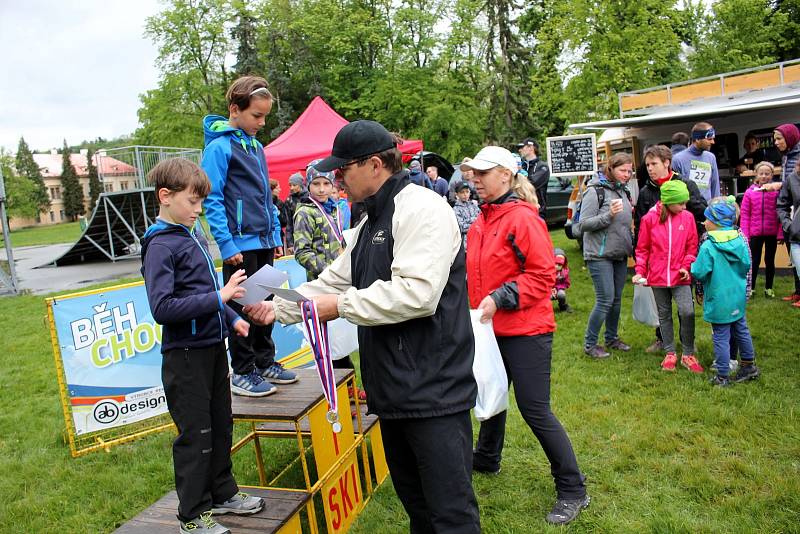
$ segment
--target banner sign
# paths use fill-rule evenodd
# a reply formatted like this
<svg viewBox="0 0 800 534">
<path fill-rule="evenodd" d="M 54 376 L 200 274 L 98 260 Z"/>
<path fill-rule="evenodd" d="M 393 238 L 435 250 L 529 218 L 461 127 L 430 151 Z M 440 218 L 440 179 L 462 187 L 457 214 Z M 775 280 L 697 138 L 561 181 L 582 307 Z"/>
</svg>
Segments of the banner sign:
<svg viewBox="0 0 800 534">
<path fill-rule="evenodd" d="M 161 379 L 161 342 L 162 328 L 153 320 L 143 282 L 48 299 L 55 355 L 63 374 L 59 379 L 62 384 L 62 400 L 65 404 L 65 417 L 69 413 L 75 436 L 116 428 L 145 420 L 168 412 Z M 273 333 L 277 360 L 292 367 L 314 365 L 303 336 L 297 329 L 276 324 Z M 292 287 L 305 281 L 305 270 L 291 257 L 276 260 L 275 267 L 289 274 Z"/>
</svg>

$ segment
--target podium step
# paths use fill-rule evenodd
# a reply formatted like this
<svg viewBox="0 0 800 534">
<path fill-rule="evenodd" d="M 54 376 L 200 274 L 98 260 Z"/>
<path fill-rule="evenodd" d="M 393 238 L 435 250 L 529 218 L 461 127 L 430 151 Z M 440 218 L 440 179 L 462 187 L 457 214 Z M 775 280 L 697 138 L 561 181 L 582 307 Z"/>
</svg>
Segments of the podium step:
<svg viewBox="0 0 800 534">
<path fill-rule="evenodd" d="M 277 533 L 286 525 L 286 532 L 300 532 L 299 512 L 312 497 L 305 492 L 278 490 L 268 490 L 241 486 L 241 491 L 264 498 L 265 505 L 261 512 L 248 516 L 239 516 L 231 514 L 215 516 L 218 521 L 238 534 Z M 179 524 L 176 516 L 178 503 L 176 492 L 172 491 L 113 532 L 117 534 L 173 534 L 179 531 Z M 296 528 L 292 528 L 291 522 L 296 522 Z"/>
<path fill-rule="evenodd" d="M 260 432 L 279 433 L 294 433 L 295 429 L 294 424 L 289 422 L 264 422 L 256 425 L 256 431 Z M 367 408 L 366 404 L 362 402 L 359 406 L 364 434 L 367 434 L 378 421 L 378 417 L 372 414 L 367 415 Z M 300 422 L 301 431 L 305 434 L 310 433 L 310 424 L 308 418 L 303 418 Z M 353 427 L 357 432 L 357 419 L 353 416 Z M 355 407 L 352 403 L 350 407 L 351 412 Z"/>
</svg>

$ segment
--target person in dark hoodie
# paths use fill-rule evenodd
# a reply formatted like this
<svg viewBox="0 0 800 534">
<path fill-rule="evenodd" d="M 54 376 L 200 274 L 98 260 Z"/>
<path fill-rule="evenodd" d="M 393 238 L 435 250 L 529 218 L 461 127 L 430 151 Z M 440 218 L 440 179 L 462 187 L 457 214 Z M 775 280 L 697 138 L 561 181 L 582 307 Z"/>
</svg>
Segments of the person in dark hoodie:
<svg viewBox="0 0 800 534">
<path fill-rule="evenodd" d="M 147 176 L 153 186 L 161 208 L 155 223 L 148 228 L 142 241 L 142 273 L 153 319 L 162 326 L 162 380 L 169 411 L 179 432 L 173 446 L 173 457 L 180 532 L 224 534 L 231 532 L 213 520 L 212 514 L 254 514 L 263 508 L 264 500 L 240 492 L 232 473 L 231 450 L 233 425 L 225 339 L 232 330 L 237 336 L 247 337 L 250 326 L 226 303 L 233 298 L 241 297 L 246 290 L 238 285 L 246 278 L 244 270 L 234 271 L 224 287 L 220 287 L 207 242 L 197 221 L 202 209 L 202 200 L 211 188 L 206 174 L 195 164 L 180 157 L 158 163 Z"/>
<path fill-rule="evenodd" d="M 277 209 L 272 201 L 267 166 L 262 144 L 255 139 L 272 107 L 272 97 L 265 79 L 255 76 L 244 76 L 234 81 L 226 94 L 230 117 L 209 115 L 204 118 L 205 148 L 201 165 L 211 181 L 211 190 L 204 204 L 207 220 L 223 259 L 223 279 L 227 282 L 235 271 L 243 268 L 249 277 L 282 254 L 281 231 Z M 233 372 L 231 380 L 233 394 L 258 397 L 273 393 L 277 390 L 271 383 L 286 384 L 296 382 L 297 376 L 275 361 L 275 347 L 271 338 L 272 326 L 255 325 L 247 338 L 231 336 L 229 342 Z M 233 303 L 233 309 L 241 314 L 241 305 Z"/>
<path fill-rule="evenodd" d="M 795 124 L 788 123 L 777 126 L 773 133 L 773 137 L 775 145 L 782 155 L 781 166 L 781 184 L 788 184 L 790 180 L 791 175 L 796 172 L 796 166 L 800 158 L 800 131 Z M 800 278 L 795 270 L 793 270 L 794 280 L 794 292 L 781 300 L 797 304 L 800 300 Z M 787 237 L 785 242 L 789 256 L 791 257 L 791 240 Z M 770 184 L 773 189 L 781 189 L 780 184 Z"/>
<path fill-rule="evenodd" d="M 421 165 L 418 160 L 413 160 L 409 165 L 409 178 L 412 183 L 429 189 L 433 189 L 430 179 L 427 174 L 422 171 Z"/>
<path fill-rule="evenodd" d="M 285 246 L 286 244 L 286 254 L 294 254 L 294 216 L 297 206 L 303 199 L 307 197 L 307 193 L 303 174 L 296 172 L 289 177 L 289 183 L 290 193 L 283 205 L 284 215 L 287 221 Z"/>
</svg>

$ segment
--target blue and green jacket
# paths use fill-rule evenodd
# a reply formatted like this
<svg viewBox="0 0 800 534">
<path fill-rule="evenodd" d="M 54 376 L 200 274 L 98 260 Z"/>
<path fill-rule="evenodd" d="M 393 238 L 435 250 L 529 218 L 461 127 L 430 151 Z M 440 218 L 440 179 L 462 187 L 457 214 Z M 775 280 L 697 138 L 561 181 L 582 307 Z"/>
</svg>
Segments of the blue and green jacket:
<svg viewBox="0 0 800 534">
<path fill-rule="evenodd" d="M 691 267 L 691 274 L 704 285 L 703 316 L 705 321 L 714 324 L 725 324 L 735 322 L 745 316 L 747 275 L 750 270 L 751 262 L 747 244 L 741 234 L 736 229 L 723 229 L 710 232 L 700 247 L 697 258 Z"/>
<path fill-rule="evenodd" d="M 142 241 L 142 273 L 153 319 L 163 327 L 161 348 L 162 352 L 175 348 L 200 348 L 222 342 L 227 338 L 229 330 L 240 318 L 233 309 L 223 303 L 220 292 L 221 286 L 208 249 L 208 244 L 198 224 L 192 228 L 158 219 L 147 230 Z"/>
<path fill-rule="evenodd" d="M 211 191 L 204 203 L 205 213 L 213 236 L 220 250 L 222 258 L 226 259 L 243 251 L 275 248 L 282 245 L 278 209 L 273 205 L 266 160 L 262 144 L 239 129 L 231 127 L 227 119 L 216 115 L 208 115 L 203 120 L 205 143 L 202 166 L 211 181 Z"/>
</svg>

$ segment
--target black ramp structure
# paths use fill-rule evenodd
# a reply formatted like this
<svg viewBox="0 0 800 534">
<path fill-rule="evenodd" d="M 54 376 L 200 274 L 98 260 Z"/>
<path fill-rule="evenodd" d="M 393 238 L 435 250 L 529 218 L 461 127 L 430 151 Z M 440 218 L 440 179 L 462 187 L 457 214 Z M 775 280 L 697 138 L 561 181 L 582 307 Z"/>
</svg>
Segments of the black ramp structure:
<svg viewBox="0 0 800 534">
<path fill-rule="evenodd" d="M 146 230 L 154 221 L 158 213 L 158 207 L 153 188 L 143 188 L 111 193 L 102 193 L 83 233 L 74 245 L 60 257 L 54 260 L 50 265 L 59 266 L 71 265 L 88 262 L 107 261 L 114 261 L 139 255 L 140 249 L 140 241 Z"/>
</svg>

